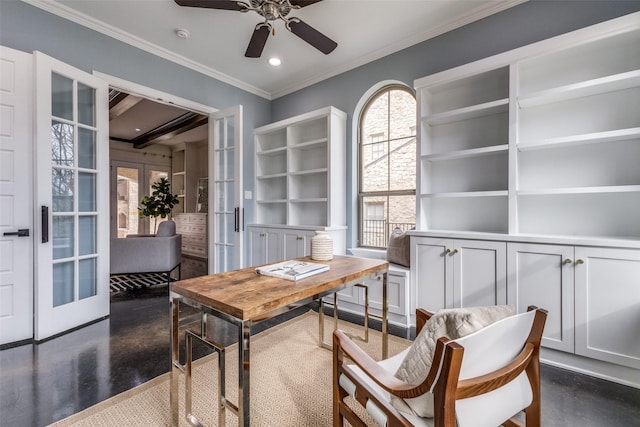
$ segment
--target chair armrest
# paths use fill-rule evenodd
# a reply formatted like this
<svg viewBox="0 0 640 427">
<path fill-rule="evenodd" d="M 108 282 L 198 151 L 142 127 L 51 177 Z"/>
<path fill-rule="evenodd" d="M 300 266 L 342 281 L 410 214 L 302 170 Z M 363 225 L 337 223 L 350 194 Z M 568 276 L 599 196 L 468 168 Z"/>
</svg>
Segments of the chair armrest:
<svg viewBox="0 0 640 427">
<path fill-rule="evenodd" d="M 416 397 L 428 391 L 428 387 L 424 387 L 424 382 L 416 386 L 407 383 L 397 378 L 382 367 L 358 346 L 343 332 L 339 330 L 335 330 L 333 334 L 333 351 L 343 353 L 369 377 L 385 390 L 390 393 L 401 398 L 409 398 Z M 348 375 L 353 382 L 359 382 L 350 369 L 343 365 L 344 373 Z"/>
<path fill-rule="evenodd" d="M 431 317 L 434 314 L 424 309 L 418 308 L 416 310 L 416 336 L 418 335 L 426 323 Z"/>
</svg>

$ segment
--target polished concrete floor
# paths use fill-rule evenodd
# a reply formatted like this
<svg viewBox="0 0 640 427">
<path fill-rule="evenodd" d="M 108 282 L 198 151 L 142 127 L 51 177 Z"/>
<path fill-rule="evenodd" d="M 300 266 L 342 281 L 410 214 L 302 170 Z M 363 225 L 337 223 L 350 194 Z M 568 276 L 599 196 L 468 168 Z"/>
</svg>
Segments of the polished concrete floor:
<svg viewBox="0 0 640 427">
<path fill-rule="evenodd" d="M 169 340 L 169 306 L 166 287 L 112 297 L 110 318 L 37 345 L 29 344 L 0 351 L 0 426 L 45 426 L 167 372 L 170 365 Z M 612 383 L 548 366 L 542 366 L 543 426 L 576 426 L 585 427 L 608 426 L 640 426 L 640 390 Z M 215 320 L 209 331 L 215 331 L 213 338 L 226 345 L 234 341 L 237 334 L 235 328 Z M 311 307 L 300 307 L 293 311 L 257 325 L 254 333 L 289 318 L 306 312 Z M 411 332 L 392 328 L 390 332 L 402 336 L 412 336 Z"/>
</svg>

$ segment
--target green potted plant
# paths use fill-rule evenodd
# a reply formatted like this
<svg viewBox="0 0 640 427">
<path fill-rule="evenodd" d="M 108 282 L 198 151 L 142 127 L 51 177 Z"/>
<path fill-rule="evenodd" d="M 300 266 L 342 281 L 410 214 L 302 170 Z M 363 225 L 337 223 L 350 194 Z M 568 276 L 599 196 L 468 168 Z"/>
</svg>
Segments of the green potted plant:
<svg viewBox="0 0 640 427">
<path fill-rule="evenodd" d="M 155 234 L 157 230 L 157 217 L 165 218 L 171 214 L 172 208 L 180 202 L 177 195 L 171 194 L 169 182 L 166 177 L 163 177 L 152 185 L 152 194 L 144 197 L 141 202 L 141 207 L 138 208 L 140 217 L 153 217 L 154 219 L 153 229 Z"/>
</svg>

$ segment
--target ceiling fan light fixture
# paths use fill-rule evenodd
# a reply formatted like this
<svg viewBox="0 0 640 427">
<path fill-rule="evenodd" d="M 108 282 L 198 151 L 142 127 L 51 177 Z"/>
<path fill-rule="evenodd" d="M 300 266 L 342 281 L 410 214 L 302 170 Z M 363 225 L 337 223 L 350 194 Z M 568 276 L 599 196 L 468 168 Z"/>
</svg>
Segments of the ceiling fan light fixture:
<svg viewBox="0 0 640 427">
<path fill-rule="evenodd" d="M 276 67 L 280 66 L 282 62 L 279 58 L 275 57 L 270 57 L 268 61 L 270 65 Z"/>
</svg>

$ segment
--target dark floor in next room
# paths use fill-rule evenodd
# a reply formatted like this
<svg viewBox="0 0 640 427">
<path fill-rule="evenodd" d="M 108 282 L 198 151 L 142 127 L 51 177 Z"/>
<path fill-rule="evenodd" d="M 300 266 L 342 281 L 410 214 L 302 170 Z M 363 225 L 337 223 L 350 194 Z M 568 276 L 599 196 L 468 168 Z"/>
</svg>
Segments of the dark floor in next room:
<svg viewBox="0 0 640 427">
<path fill-rule="evenodd" d="M 169 341 L 169 305 L 166 286 L 134 293 L 122 293 L 112 297 L 110 318 L 37 345 L 29 344 L 0 351 L 0 426 L 45 426 L 169 371 L 170 362 Z M 640 390 L 593 378 L 561 369 L 542 365 L 543 426 L 575 426 L 579 427 L 624 426 L 640 427 Z M 237 334 L 234 328 L 217 320 L 213 326 L 215 338 L 226 344 L 233 342 Z M 317 307 L 304 306 L 255 326 L 258 331 Z M 391 333 L 406 337 L 407 331 L 391 328 Z"/>
</svg>

